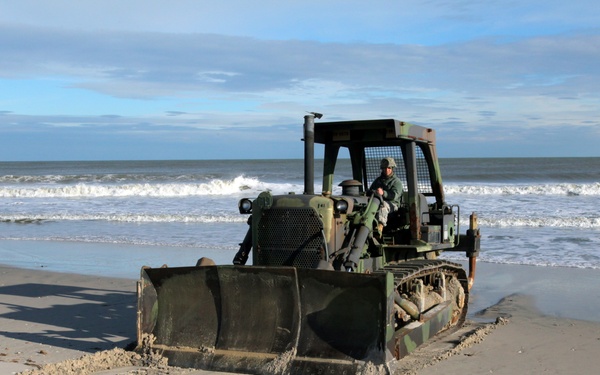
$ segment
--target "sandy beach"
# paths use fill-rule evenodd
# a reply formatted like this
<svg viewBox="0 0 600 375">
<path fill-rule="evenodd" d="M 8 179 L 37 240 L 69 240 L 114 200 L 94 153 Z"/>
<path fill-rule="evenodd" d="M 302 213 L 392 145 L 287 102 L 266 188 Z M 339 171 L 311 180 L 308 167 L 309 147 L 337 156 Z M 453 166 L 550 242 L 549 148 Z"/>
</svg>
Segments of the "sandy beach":
<svg viewBox="0 0 600 375">
<path fill-rule="evenodd" d="M 401 363 L 401 373 L 426 374 L 489 374 L 541 373 L 558 374 L 594 374 L 600 366 L 600 293 L 597 282 L 600 276 L 600 270 L 552 267 L 538 267 L 479 263 L 476 281 L 472 294 L 467 324 L 459 331 L 443 336 Z M 28 370 L 37 370 L 48 364 L 53 364 L 117 348 L 123 348 L 135 341 L 136 297 L 134 279 L 102 277 L 0 266 L 0 374 L 13 374 Z M 87 372 L 97 374 L 161 374 L 202 373 L 206 372 L 156 367 L 152 369 L 133 367 L 125 362 L 115 369 Z"/>
<path fill-rule="evenodd" d="M 86 354 L 117 347 L 124 347 L 135 339 L 135 318 L 136 314 L 135 281 L 131 280 L 29 270 L 0 266 L 0 364 L 0 373 L 7 374 L 34 368 L 40 365 L 76 358 Z"/>
</svg>

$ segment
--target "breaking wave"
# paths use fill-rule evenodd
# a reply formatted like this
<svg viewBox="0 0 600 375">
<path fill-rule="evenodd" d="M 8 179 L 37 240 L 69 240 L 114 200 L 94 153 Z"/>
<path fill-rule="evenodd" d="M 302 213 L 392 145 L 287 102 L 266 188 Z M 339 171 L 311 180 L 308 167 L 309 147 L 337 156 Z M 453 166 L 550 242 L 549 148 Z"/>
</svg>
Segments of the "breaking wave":
<svg viewBox="0 0 600 375">
<path fill-rule="evenodd" d="M 58 214 L 44 215 L 44 214 L 28 216 L 12 215 L 0 215 L 0 222 L 22 224 L 38 224 L 46 222 L 65 221 L 107 221 L 137 223 L 242 223 L 248 220 L 247 216 L 238 214 L 234 215 L 192 215 L 162 214 L 158 215 L 125 213 L 126 214 Z"/>
<path fill-rule="evenodd" d="M 600 182 L 580 184 L 570 183 L 549 184 L 529 185 L 467 185 L 461 186 L 452 184 L 448 184 L 444 186 L 446 194 L 486 195 L 560 195 L 565 196 L 594 195 L 600 195 Z"/>
<path fill-rule="evenodd" d="M 59 185 L 55 184 L 20 184 L 0 186 L 0 198 L 68 198 L 91 197 L 130 197 L 134 196 L 159 198 L 164 197 L 246 195 L 257 195 L 263 191 L 271 191 L 275 194 L 286 194 L 290 192 L 300 193 L 303 189 L 302 185 L 291 183 L 271 183 L 262 181 L 255 177 L 239 176 L 229 180 L 215 179 L 202 183 L 178 182 L 151 182 L 147 180 L 139 183 L 127 183 L 123 184 L 91 182 Z M 444 188 L 447 195 L 487 196 L 492 195 L 517 196 L 529 195 L 544 196 L 591 196 L 600 195 L 600 182 L 596 183 L 576 184 L 567 183 L 536 185 L 464 185 L 446 184 Z M 315 191 L 320 191 L 320 184 L 315 184 Z M 336 186 L 333 193 L 341 193 Z"/>
<path fill-rule="evenodd" d="M 236 212 L 219 214 L 151 214 L 141 213 L 103 214 L 99 213 L 89 214 L 42 214 L 25 216 L 19 215 L 0 215 L 0 222 L 20 224 L 38 224 L 46 222 L 67 221 L 103 221 L 131 223 L 245 223 L 249 217 Z M 582 216 L 564 217 L 500 217 L 496 218 L 480 215 L 478 221 L 480 226 L 503 228 L 509 227 L 562 228 L 600 229 L 600 217 L 586 217 Z M 468 224 L 468 219 L 465 215 L 461 220 L 461 227 L 466 228 Z"/>
<path fill-rule="evenodd" d="M 262 182 L 256 178 L 239 176 L 231 180 L 214 179 L 205 183 L 153 183 L 99 184 L 79 183 L 72 185 L 57 186 L 53 185 L 35 186 L 12 186 L 0 187 L 0 197 L 7 198 L 68 198 L 91 197 L 128 197 L 132 196 L 147 197 L 174 197 L 220 195 L 235 195 L 245 192 L 256 195 L 262 191 L 269 190 L 276 194 L 281 194 L 300 189 L 298 185 L 292 184 L 279 184 Z"/>
<path fill-rule="evenodd" d="M 586 217 L 582 216 L 564 217 L 510 217 L 488 218 L 481 216 L 478 221 L 480 226 L 505 228 L 506 227 L 528 227 L 541 228 L 545 227 L 552 228 L 569 228 L 592 229 L 600 229 L 600 217 Z M 468 225 L 467 220 L 463 223 L 461 219 L 461 225 Z"/>
</svg>

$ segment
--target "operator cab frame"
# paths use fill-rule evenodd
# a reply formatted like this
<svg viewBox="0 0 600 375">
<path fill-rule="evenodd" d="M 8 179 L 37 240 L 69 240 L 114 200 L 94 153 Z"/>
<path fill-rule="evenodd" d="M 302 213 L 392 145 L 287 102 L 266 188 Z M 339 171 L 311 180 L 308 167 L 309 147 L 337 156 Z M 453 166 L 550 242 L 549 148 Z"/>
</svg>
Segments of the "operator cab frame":
<svg viewBox="0 0 600 375">
<path fill-rule="evenodd" d="M 454 245 L 454 233 L 442 233 L 442 228 L 450 227 L 454 231 L 455 216 L 451 207 L 446 204 L 442 184 L 442 180 L 435 147 L 436 136 L 433 129 L 392 119 L 328 122 L 316 122 L 314 130 L 315 143 L 324 144 L 324 157 L 322 191 L 323 196 L 331 196 L 336 166 L 340 149 L 346 148 L 350 156 L 353 179 L 361 182 L 360 195 L 368 195 L 367 191 L 371 184 L 380 174 L 380 160 L 385 157 L 393 157 L 396 161 L 395 173 L 402 181 L 404 189 L 401 206 L 398 211 L 391 215 L 387 230 L 404 230 L 402 242 L 408 245 L 413 240 L 423 240 L 429 243 L 433 243 L 433 247 L 445 248 Z"/>
</svg>

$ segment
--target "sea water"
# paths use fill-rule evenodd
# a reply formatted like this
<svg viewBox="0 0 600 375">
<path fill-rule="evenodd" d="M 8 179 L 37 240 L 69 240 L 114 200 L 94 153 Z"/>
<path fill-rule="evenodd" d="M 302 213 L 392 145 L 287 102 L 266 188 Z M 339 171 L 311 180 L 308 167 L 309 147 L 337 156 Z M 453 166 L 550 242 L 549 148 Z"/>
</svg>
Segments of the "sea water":
<svg viewBox="0 0 600 375">
<path fill-rule="evenodd" d="M 230 263 L 247 230 L 247 216 L 239 213 L 237 203 L 243 197 L 253 198 L 266 189 L 275 194 L 302 193 L 304 189 L 303 160 L 189 160 L 184 161 L 0 162 L 0 241 L 15 244 L 10 249 L 23 249 L 21 253 L 0 249 L 0 263 L 28 267 L 55 261 L 60 271 L 80 272 L 74 259 L 85 257 L 84 251 L 103 250 L 91 263 L 99 263 L 88 272 L 111 275 L 110 268 L 120 264 L 125 268 L 138 267 L 140 262 L 189 262 L 202 256 L 210 255 L 221 263 Z M 482 235 L 480 261 L 497 263 L 560 267 L 600 268 L 600 158 L 471 158 L 467 159 L 441 159 L 446 202 L 460 206 L 460 232 L 465 233 L 471 212 L 477 212 Z M 348 160 L 341 160 L 338 168 L 345 171 L 335 176 L 335 184 L 350 177 Z M 32 255 L 31 240 L 49 244 Z M 445 258 L 464 261 L 464 254 L 445 253 Z M 320 176 L 320 164 L 317 159 L 315 176 Z M 322 191 L 317 177 L 315 191 Z"/>
</svg>

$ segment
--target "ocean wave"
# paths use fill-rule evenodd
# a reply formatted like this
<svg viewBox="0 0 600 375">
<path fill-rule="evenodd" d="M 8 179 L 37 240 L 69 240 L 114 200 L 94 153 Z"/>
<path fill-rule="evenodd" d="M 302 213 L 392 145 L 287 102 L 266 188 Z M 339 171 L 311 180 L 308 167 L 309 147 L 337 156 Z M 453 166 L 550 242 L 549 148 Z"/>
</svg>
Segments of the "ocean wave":
<svg viewBox="0 0 600 375">
<path fill-rule="evenodd" d="M 450 184 L 444 185 L 445 193 L 450 194 L 481 195 L 560 195 L 565 196 L 594 195 L 600 195 L 600 182 L 590 183 L 581 184 L 571 183 L 523 185 L 458 185 Z"/>
<path fill-rule="evenodd" d="M 58 186 L 14 186 L 0 187 L 0 197 L 7 198 L 68 198 L 91 197 L 129 197 L 133 196 L 144 197 L 170 197 L 220 195 L 232 195 L 246 192 L 252 195 L 257 195 L 262 191 L 269 190 L 276 194 L 282 194 L 299 189 L 299 185 L 287 184 L 266 183 L 252 177 L 239 176 L 230 180 L 214 179 L 205 183 L 151 183 L 147 182 L 136 184 L 86 184 L 80 183 L 72 185 Z"/>
<path fill-rule="evenodd" d="M 544 227 L 561 228 L 600 229 L 600 218 L 595 218 L 579 216 L 569 217 L 509 217 L 487 218 L 480 216 L 478 221 L 480 226 L 497 227 L 534 227 L 539 228 Z M 461 219 L 461 225 L 468 225 L 467 220 L 463 223 Z"/>
<path fill-rule="evenodd" d="M 86 243 L 112 244 L 160 247 L 195 248 L 216 250 L 235 251 L 239 250 L 239 245 L 212 243 L 196 242 L 182 243 L 163 241 L 159 241 L 147 240 L 122 236 L 112 236 L 108 237 L 104 236 L 90 236 L 86 237 L 82 236 L 0 236 L 0 240 L 21 241 L 44 241 L 63 242 Z"/>
<path fill-rule="evenodd" d="M 231 179 L 212 179 L 202 183 L 197 182 L 193 183 L 178 181 L 161 182 L 145 180 L 135 183 L 114 183 L 115 178 L 111 178 L 111 184 L 99 180 L 58 185 L 54 184 L 35 184 L 17 183 L 0 186 L 0 198 L 56 198 L 105 197 L 172 197 L 242 195 L 255 196 L 264 191 L 270 191 L 274 194 L 286 194 L 290 192 L 302 193 L 303 187 L 303 182 L 293 183 L 278 183 L 262 181 L 258 178 L 241 175 Z M 600 182 L 596 183 L 579 183 L 540 184 L 474 185 L 464 185 L 448 184 L 444 185 L 446 195 L 491 196 L 593 196 L 600 195 Z M 336 186 L 334 190 L 335 195 L 341 193 L 340 189 Z M 315 184 L 315 191 L 320 191 L 320 184 Z"/>
<path fill-rule="evenodd" d="M 248 220 L 248 215 L 232 214 L 164 214 L 131 213 L 113 214 L 96 213 L 88 214 L 58 213 L 54 214 L 16 215 L 5 214 L 0 216 L 0 223 L 33 224 L 56 221 L 102 221 L 136 223 L 244 223 Z M 600 229 L 600 217 L 586 217 L 582 216 L 562 217 L 489 217 L 480 214 L 478 222 L 481 227 L 509 228 L 507 227 L 561 228 Z M 460 227 L 466 229 L 470 223 L 467 216 L 461 218 Z"/>
<path fill-rule="evenodd" d="M 174 181 L 185 182 L 214 179 L 217 176 L 208 174 L 183 174 L 179 175 L 155 174 L 105 173 L 107 174 L 99 174 L 53 175 L 0 175 L 0 184 L 26 184 L 30 185 L 39 184 L 55 184 L 98 183 L 156 183 Z"/>
<path fill-rule="evenodd" d="M 585 269 L 600 269 L 600 263 L 597 261 L 591 261 L 580 258 L 570 259 L 566 260 L 560 257 L 552 258 L 548 258 L 548 256 L 531 256 L 531 254 L 522 254 L 517 258 L 510 258 L 503 254 L 492 254 L 484 252 L 481 252 L 478 258 L 478 262 L 497 264 L 534 266 L 539 267 L 561 267 Z M 445 252 L 442 256 L 443 259 L 460 262 L 464 260 L 464 254 Z"/>
<path fill-rule="evenodd" d="M 166 214 L 155 215 L 147 214 L 136 214 L 130 213 L 128 214 L 61 214 L 39 215 L 24 216 L 16 215 L 0 215 L 0 222 L 6 223 L 25 224 L 38 224 L 46 222 L 65 221 L 105 221 L 135 223 L 235 223 L 246 222 L 249 218 L 245 215 L 188 215 Z"/>
</svg>

